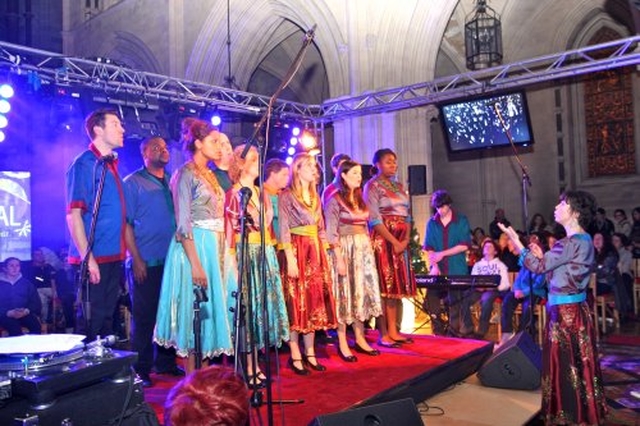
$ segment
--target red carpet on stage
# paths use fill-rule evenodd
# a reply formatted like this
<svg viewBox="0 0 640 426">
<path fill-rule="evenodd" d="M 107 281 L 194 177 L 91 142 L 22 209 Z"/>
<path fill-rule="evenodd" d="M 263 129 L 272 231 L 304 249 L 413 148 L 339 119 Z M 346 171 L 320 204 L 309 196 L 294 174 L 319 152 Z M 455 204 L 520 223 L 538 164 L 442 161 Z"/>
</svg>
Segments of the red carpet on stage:
<svg viewBox="0 0 640 426">
<path fill-rule="evenodd" d="M 280 370 L 273 361 L 274 379 L 272 387 L 274 424 L 291 426 L 306 425 L 319 415 L 337 412 L 358 405 L 364 405 L 406 397 L 408 386 L 427 387 L 417 392 L 431 392 L 429 396 L 439 392 L 438 386 L 447 386 L 465 377 L 454 377 L 467 367 L 456 367 L 456 363 L 474 356 L 472 370 L 463 374 L 469 375 L 491 354 L 492 346 L 490 342 L 429 336 L 414 336 L 415 342 L 396 349 L 383 348 L 381 356 L 373 357 L 357 353 L 358 363 L 345 363 L 338 356 L 334 345 L 318 346 L 318 360 L 328 368 L 326 372 L 312 372 L 311 376 L 302 377 L 295 375 L 286 365 L 288 352 L 280 354 Z M 158 375 L 153 375 L 155 386 L 145 389 L 145 400 L 151 404 L 162 422 L 162 407 L 169 389 L 177 382 L 176 378 Z M 252 410 L 252 424 L 266 424 L 267 412 L 265 403 L 259 410 Z M 303 404 L 279 405 L 276 400 L 287 400 L 302 399 Z M 428 382 L 431 372 L 438 372 L 435 383 Z M 453 378 L 453 382 L 442 385 L 442 378 Z M 263 399 L 266 404 L 266 391 L 263 391 Z"/>
</svg>

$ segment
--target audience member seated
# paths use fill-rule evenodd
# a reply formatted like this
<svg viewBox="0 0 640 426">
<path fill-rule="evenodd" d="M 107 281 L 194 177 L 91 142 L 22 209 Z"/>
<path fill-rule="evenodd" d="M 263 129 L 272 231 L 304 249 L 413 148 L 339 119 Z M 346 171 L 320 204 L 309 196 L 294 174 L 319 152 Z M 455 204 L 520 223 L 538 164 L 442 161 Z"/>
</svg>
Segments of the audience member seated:
<svg viewBox="0 0 640 426">
<path fill-rule="evenodd" d="M 495 241 L 499 238 L 502 232 L 498 227 L 498 223 L 501 223 L 506 226 L 512 226 L 508 219 L 506 219 L 504 210 L 502 208 L 498 208 L 495 212 L 494 220 L 490 223 L 489 228 L 489 234 L 491 238 Z"/>
<path fill-rule="evenodd" d="M 483 338 L 488 331 L 490 318 L 493 308 L 493 303 L 498 297 L 502 297 L 508 292 L 510 285 L 507 268 L 505 264 L 496 257 L 497 251 L 497 244 L 492 240 L 488 238 L 482 243 L 483 258 L 476 262 L 472 270 L 472 275 L 500 275 L 500 282 L 497 289 L 471 289 L 471 294 L 462 301 L 468 303 L 470 307 L 479 300 L 481 304 L 481 312 L 476 334 L 477 337 Z"/>
<path fill-rule="evenodd" d="M 547 231 L 551 231 L 551 229 L 548 225 L 543 215 L 539 213 L 535 213 L 530 222 L 528 231 L 530 235 L 531 234 Z"/>
<path fill-rule="evenodd" d="M 628 237 L 630 236 L 632 227 L 631 223 L 628 219 L 626 213 L 623 209 L 616 209 L 614 212 L 614 227 L 615 233 L 620 233 Z"/>
<path fill-rule="evenodd" d="M 604 208 L 598 208 L 596 212 L 596 216 L 591 223 L 588 229 L 588 233 L 593 237 L 596 233 L 600 233 L 610 238 L 613 233 L 615 229 L 614 225 L 612 221 L 606 217 L 606 212 Z"/>
<path fill-rule="evenodd" d="M 10 336 L 18 336 L 23 334 L 22 327 L 27 328 L 31 334 L 41 334 L 41 325 L 38 317 L 41 312 L 41 304 L 39 296 L 35 286 L 22 276 L 20 260 L 14 257 L 9 257 L 4 261 L 2 273 L 0 275 L 0 319 L 0 327 L 4 328 Z"/>
<path fill-rule="evenodd" d="M 483 228 L 477 226 L 472 232 L 472 244 L 470 248 L 467 253 L 467 264 L 470 269 L 476 262 L 482 258 L 482 251 L 481 244 L 487 237 Z"/>
<path fill-rule="evenodd" d="M 167 396 L 164 409 L 164 426 L 207 426 L 211 425 L 228 426 L 244 426 L 248 424 L 249 408 L 249 397 L 248 390 L 243 380 L 233 371 L 227 368 L 216 366 L 212 366 L 194 371 L 175 385 Z"/>
<path fill-rule="evenodd" d="M 501 314 L 501 325 L 502 333 L 500 344 L 503 344 L 514 336 L 513 327 L 513 319 L 514 313 L 518 305 L 522 303 L 522 314 L 518 328 L 518 332 L 525 330 L 531 320 L 530 311 L 530 284 L 533 291 L 533 303 L 536 304 L 546 297 L 546 279 L 545 274 L 536 274 L 525 268 L 521 268 L 513 283 L 511 291 L 506 294 L 503 299 Z M 541 233 L 531 235 L 529 242 L 538 245 L 544 252 L 548 251 L 547 240 Z"/>
<path fill-rule="evenodd" d="M 49 324 L 54 325 L 55 321 L 54 303 L 57 297 L 56 290 L 56 272 L 54 268 L 45 261 L 44 253 L 42 249 L 35 249 L 32 253 L 32 261 L 30 267 L 23 273 L 26 279 L 35 285 L 40 298 L 42 308 L 41 313 L 42 330 L 45 334 L 49 329 Z"/>
<path fill-rule="evenodd" d="M 618 253 L 611 242 L 611 237 L 596 231 L 593 237 L 593 244 L 595 251 L 594 268 L 596 275 L 596 294 L 601 295 L 613 293 L 615 301 L 615 307 L 618 311 L 621 317 L 629 313 L 631 309 L 630 299 L 625 293 L 618 271 L 617 266 L 619 258 Z"/>
<path fill-rule="evenodd" d="M 507 267 L 508 272 L 517 272 L 520 270 L 519 261 L 519 255 L 514 245 L 507 236 L 504 232 L 499 238 L 497 244 L 498 249 L 497 256 Z"/>
<path fill-rule="evenodd" d="M 623 295 L 622 297 L 628 299 L 630 302 L 633 298 L 633 275 L 631 267 L 633 261 L 631 251 L 626 247 L 629 246 L 629 239 L 622 233 L 614 233 L 612 237 L 612 243 L 618 254 L 617 272 L 619 277 L 620 277 Z M 628 315 L 630 315 L 633 307 L 629 303 L 627 307 L 628 312 L 621 312 L 621 320 L 624 321 L 628 319 Z"/>
</svg>

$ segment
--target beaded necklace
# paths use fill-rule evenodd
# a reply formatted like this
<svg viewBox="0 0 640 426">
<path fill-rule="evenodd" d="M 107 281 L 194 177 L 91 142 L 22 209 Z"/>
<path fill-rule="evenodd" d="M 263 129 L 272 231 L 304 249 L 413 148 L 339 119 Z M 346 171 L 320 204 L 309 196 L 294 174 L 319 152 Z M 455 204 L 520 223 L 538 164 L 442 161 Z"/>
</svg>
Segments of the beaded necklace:
<svg viewBox="0 0 640 426">
<path fill-rule="evenodd" d="M 382 178 L 383 177 L 378 177 L 378 179 L 377 179 L 381 186 L 390 191 L 393 193 L 398 193 L 402 192 L 401 188 L 400 188 L 399 184 L 394 181 Z"/>
<path fill-rule="evenodd" d="M 186 166 L 193 170 L 198 178 L 202 180 L 206 183 L 213 195 L 224 198 L 224 192 L 217 179 L 213 173 L 209 168 L 204 168 L 192 161 Z"/>
</svg>

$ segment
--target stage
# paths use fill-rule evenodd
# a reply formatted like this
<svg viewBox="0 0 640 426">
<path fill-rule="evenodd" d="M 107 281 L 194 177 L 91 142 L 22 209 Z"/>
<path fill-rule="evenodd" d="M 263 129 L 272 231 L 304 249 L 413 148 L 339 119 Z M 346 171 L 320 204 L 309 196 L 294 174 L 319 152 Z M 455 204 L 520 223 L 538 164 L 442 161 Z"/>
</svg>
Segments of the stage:
<svg viewBox="0 0 640 426">
<path fill-rule="evenodd" d="M 302 404 L 273 405 L 274 421 L 275 425 L 300 426 L 306 425 L 318 416 L 337 412 L 351 408 L 369 406 L 410 397 L 418 404 L 472 375 L 492 353 L 493 346 L 492 342 L 425 335 L 415 335 L 413 344 L 406 344 L 396 349 L 379 348 L 383 354 L 375 357 L 355 353 L 359 362 L 346 364 L 339 357 L 335 345 L 318 345 L 318 360 L 328 368 L 326 372 L 314 372 L 308 377 L 297 376 L 285 366 L 289 355 L 284 349 L 279 355 L 280 371 L 274 371 L 273 400 L 304 400 Z M 177 382 L 176 378 L 160 375 L 151 375 L 155 386 L 145 389 L 145 400 L 150 403 L 162 422 L 162 406 L 170 388 Z M 266 404 L 252 411 L 252 424 L 267 424 Z M 388 404 L 389 409 L 393 409 L 393 404 Z M 263 397 L 266 403 L 266 391 Z"/>
</svg>

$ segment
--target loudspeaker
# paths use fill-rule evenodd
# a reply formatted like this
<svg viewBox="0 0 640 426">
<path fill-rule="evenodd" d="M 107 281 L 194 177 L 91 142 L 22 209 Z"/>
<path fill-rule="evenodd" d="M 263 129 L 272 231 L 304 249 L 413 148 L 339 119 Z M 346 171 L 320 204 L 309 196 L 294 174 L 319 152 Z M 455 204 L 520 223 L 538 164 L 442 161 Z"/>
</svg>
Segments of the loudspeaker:
<svg viewBox="0 0 640 426">
<path fill-rule="evenodd" d="M 361 187 L 364 188 L 365 183 L 372 177 L 371 174 L 371 170 L 373 166 L 374 165 L 368 164 L 361 164 L 362 176 L 362 180 Z"/>
<path fill-rule="evenodd" d="M 410 195 L 423 195 L 427 194 L 426 175 L 426 165 L 408 165 L 409 185 L 409 191 Z"/>
<path fill-rule="evenodd" d="M 331 414 L 323 415 L 316 417 L 308 426 L 389 426 L 393 425 L 414 426 L 424 426 L 421 417 L 412 399 L 408 398 L 394 401 L 362 407 Z"/>
<path fill-rule="evenodd" d="M 520 332 L 496 351 L 478 371 L 478 377 L 484 386 L 508 389 L 533 390 L 540 387 L 541 379 L 542 354 L 540 349 L 527 332 Z"/>
</svg>

